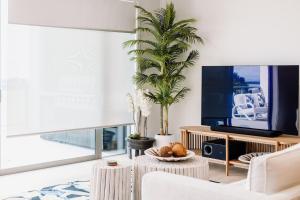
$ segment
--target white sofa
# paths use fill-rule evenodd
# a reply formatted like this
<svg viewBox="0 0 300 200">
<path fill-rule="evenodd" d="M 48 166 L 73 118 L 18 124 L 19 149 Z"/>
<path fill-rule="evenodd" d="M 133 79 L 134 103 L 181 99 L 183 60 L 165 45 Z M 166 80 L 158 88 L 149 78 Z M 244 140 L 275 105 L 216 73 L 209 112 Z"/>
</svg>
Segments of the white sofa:
<svg viewBox="0 0 300 200">
<path fill-rule="evenodd" d="M 285 150 L 257 158 L 251 160 L 247 179 L 242 181 L 229 184 L 216 183 L 198 179 L 161 172 L 154 172 L 146 174 L 143 178 L 142 187 L 142 200 L 300 200 L 300 144 L 299 144 Z"/>
</svg>

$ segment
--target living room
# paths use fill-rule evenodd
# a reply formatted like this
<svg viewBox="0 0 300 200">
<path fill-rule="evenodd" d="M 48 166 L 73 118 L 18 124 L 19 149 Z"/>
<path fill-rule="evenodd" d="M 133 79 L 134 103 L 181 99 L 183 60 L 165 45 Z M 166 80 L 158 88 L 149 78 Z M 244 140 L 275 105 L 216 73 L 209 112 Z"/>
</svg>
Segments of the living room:
<svg viewBox="0 0 300 200">
<path fill-rule="evenodd" d="M 299 109 L 299 67 L 300 3 L 296 0 L 184 0 L 93 0 L 89 2 L 80 0 L 21 0 L 0 0 L 1 89 L 0 178 L 0 199 L 106 199 L 165 200 L 188 199 L 274 199 L 291 200 L 300 199 L 300 177 L 298 173 L 300 144 L 298 115 Z"/>
</svg>

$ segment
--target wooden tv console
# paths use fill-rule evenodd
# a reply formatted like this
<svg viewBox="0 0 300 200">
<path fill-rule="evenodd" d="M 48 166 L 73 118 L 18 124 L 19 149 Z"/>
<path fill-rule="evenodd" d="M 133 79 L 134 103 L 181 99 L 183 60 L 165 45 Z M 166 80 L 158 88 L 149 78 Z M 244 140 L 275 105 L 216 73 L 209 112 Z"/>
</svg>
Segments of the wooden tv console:
<svg viewBox="0 0 300 200">
<path fill-rule="evenodd" d="M 181 128 L 181 141 L 189 150 L 193 150 L 197 153 L 201 154 L 201 150 L 202 142 L 205 141 L 215 139 L 224 139 L 226 144 L 226 160 L 209 159 L 209 162 L 213 163 L 222 164 L 226 166 L 226 175 L 229 176 L 229 169 L 231 166 L 248 169 L 249 165 L 236 160 L 229 160 L 229 141 L 233 140 L 246 142 L 246 153 L 255 152 L 273 152 L 281 150 L 296 144 L 300 143 L 300 137 L 298 136 L 288 135 L 284 134 L 280 136 L 276 137 L 266 137 L 246 135 L 234 133 L 212 131 L 209 126 L 185 126 Z"/>
</svg>

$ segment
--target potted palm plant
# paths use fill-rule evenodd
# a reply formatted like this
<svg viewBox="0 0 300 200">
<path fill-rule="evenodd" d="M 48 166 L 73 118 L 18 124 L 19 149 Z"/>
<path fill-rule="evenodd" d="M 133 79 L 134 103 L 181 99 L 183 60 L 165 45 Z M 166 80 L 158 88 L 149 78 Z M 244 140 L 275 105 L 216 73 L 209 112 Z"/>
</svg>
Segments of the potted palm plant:
<svg viewBox="0 0 300 200">
<path fill-rule="evenodd" d="M 157 146 L 164 145 L 172 140 L 172 135 L 168 133 L 169 120 L 168 122 L 169 109 L 171 105 L 180 101 L 190 89 L 184 86 L 183 83 L 186 77 L 184 75 L 185 70 L 193 66 L 198 58 L 200 53 L 196 50 L 190 50 L 192 44 L 204 41 L 197 34 L 197 29 L 191 25 L 196 19 L 176 20 L 176 14 L 173 3 L 168 3 L 166 7 L 153 12 L 150 12 L 139 6 L 135 6 L 139 10 L 139 14 L 137 18 L 139 25 L 136 29 L 136 33 L 148 33 L 147 39 L 138 39 L 126 41 L 124 44 L 125 47 L 134 47 L 129 53 L 137 63 L 137 69 L 134 80 L 138 88 L 149 89 L 145 96 L 154 103 L 160 105 L 160 133 L 155 136 Z"/>
</svg>

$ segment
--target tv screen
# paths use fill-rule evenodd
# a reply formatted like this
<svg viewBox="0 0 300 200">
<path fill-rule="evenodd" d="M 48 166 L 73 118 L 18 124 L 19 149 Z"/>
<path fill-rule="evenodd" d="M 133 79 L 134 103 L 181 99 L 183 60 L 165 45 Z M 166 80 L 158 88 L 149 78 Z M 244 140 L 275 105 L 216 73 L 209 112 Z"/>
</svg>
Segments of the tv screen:
<svg viewBox="0 0 300 200">
<path fill-rule="evenodd" d="M 203 66 L 202 71 L 202 125 L 216 126 L 220 125 L 238 127 L 277 131 L 288 134 L 298 135 L 297 127 L 298 125 L 298 107 L 299 85 L 299 66 L 283 65 L 268 65 L 270 66 L 255 65 L 247 66 L 236 65 L 232 66 Z"/>
</svg>

